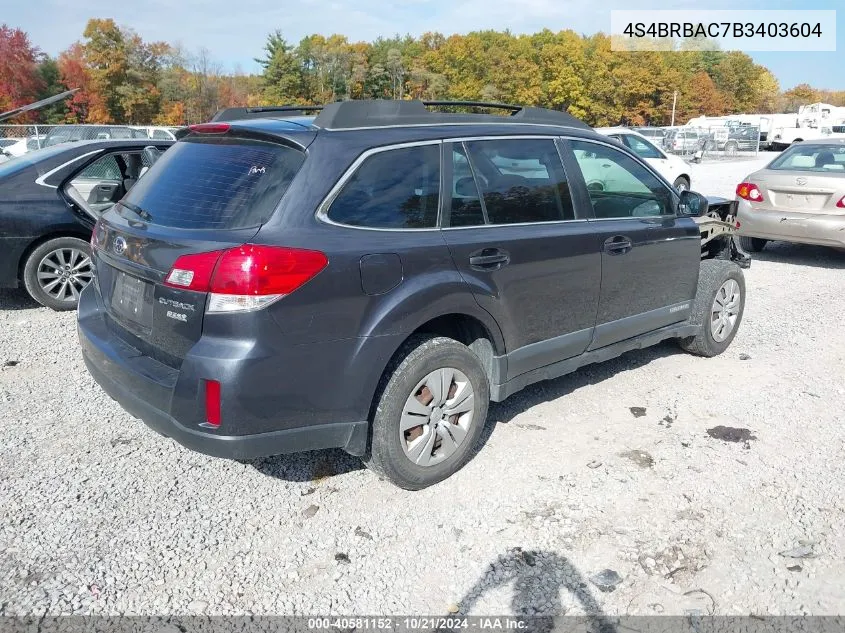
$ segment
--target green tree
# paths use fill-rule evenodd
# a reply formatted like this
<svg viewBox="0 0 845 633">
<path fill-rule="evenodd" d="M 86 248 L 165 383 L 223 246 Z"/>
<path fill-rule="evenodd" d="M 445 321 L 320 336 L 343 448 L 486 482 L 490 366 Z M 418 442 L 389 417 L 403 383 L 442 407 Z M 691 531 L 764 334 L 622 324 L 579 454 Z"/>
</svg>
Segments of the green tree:
<svg viewBox="0 0 845 633">
<path fill-rule="evenodd" d="M 302 79 L 300 66 L 294 52 L 294 47 L 288 44 L 279 30 L 269 35 L 264 48 L 265 54 L 263 58 L 254 60 L 263 66 L 262 81 L 262 95 L 269 103 L 282 104 L 295 102 L 299 98 L 302 91 Z"/>
<path fill-rule="evenodd" d="M 59 66 L 56 60 L 45 55 L 38 64 L 37 71 L 43 87 L 37 96 L 38 100 L 44 99 L 67 90 L 67 86 L 63 83 Z M 64 123 L 69 113 L 69 109 L 65 100 L 43 108 L 38 111 L 38 121 L 47 124 L 53 124 Z"/>
</svg>

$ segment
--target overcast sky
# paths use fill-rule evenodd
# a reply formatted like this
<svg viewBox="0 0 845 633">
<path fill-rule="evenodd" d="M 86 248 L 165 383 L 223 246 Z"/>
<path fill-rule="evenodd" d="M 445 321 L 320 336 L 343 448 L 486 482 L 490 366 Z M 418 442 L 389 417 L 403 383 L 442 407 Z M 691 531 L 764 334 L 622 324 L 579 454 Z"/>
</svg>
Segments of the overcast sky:
<svg viewBox="0 0 845 633">
<path fill-rule="evenodd" d="M 821 88 L 845 89 L 845 0 L 520 0 L 509 2 L 502 0 L 321 0 L 144 0 L 140 2 L 122 2 L 115 0 L 30 0 L 26 1 L 0 0 L 3 5 L 0 21 L 28 32 L 34 44 L 53 56 L 80 38 L 88 17 L 110 18 L 137 31 L 145 39 L 180 43 L 191 51 L 205 46 L 214 58 L 230 70 L 238 66 L 245 72 L 258 72 L 253 58 L 260 55 L 267 33 L 277 29 L 293 44 L 305 35 L 341 33 L 354 41 L 409 33 L 416 36 L 428 30 L 448 34 L 484 29 L 505 29 L 524 34 L 547 28 L 555 31 L 570 28 L 585 35 L 610 29 L 610 9 L 837 9 L 837 53 L 751 53 L 755 60 L 771 68 L 785 89 L 805 82 Z"/>
</svg>

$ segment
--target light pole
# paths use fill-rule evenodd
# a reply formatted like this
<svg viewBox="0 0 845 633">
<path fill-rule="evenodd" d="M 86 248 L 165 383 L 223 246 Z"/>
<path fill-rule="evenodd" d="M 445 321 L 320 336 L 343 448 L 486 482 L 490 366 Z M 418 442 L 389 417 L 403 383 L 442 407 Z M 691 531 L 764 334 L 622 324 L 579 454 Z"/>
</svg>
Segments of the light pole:
<svg viewBox="0 0 845 633">
<path fill-rule="evenodd" d="M 674 127 L 675 117 L 676 106 L 677 96 L 677 90 L 675 90 L 673 94 L 673 103 L 672 108 L 671 123 L 671 127 Z"/>
</svg>

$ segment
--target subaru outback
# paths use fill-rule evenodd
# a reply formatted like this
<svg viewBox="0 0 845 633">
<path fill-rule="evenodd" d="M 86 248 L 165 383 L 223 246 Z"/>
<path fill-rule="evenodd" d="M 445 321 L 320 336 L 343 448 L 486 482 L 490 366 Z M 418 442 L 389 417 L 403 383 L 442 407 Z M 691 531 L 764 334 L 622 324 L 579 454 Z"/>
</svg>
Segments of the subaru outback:
<svg viewBox="0 0 845 633">
<path fill-rule="evenodd" d="M 187 447 L 211 455 L 244 460 L 313 449 L 341 447 L 402 488 L 420 489 L 447 478 L 469 461 L 481 434 L 490 401 L 500 401 L 526 386 L 671 338 L 696 355 L 713 356 L 725 351 L 738 331 L 746 298 L 743 272 L 750 259 L 735 243 L 734 201 L 711 202 L 693 191 L 680 192 L 630 150 L 565 113 L 503 105 L 510 116 L 469 112 L 471 105 L 405 101 L 352 101 L 325 105 L 315 117 L 287 107 L 225 110 L 208 123 L 191 126 L 125 197 L 99 219 L 91 240 L 95 279 L 82 294 L 77 316 L 85 364 L 97 382 L 132 415 Z"/>
</svg>

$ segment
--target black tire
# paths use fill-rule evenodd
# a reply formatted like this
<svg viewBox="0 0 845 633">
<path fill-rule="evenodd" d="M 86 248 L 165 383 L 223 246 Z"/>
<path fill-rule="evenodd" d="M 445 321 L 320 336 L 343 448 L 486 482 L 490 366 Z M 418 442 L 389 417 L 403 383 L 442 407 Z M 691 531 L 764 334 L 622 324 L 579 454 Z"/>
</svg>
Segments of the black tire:
<svg viewBox="0 0 845 633">
<path fill-rule="evenodd" d="M 768 240 L 760 238 L 747 237 L 741 236 L 740 239 L 740 245 L 742 249 L 748 252 L 753 252 L 757 253 L 762 251 L 767 244 Z"/>
<path fill-rule="evenodd" d="M 65 290 L 66 298 L 49 294 L 50 282 L 44 279 L 39 279 L 39 273 L 53 275 L 52 271 L 58 270 L 49 262 L 70 261 L 68 253 L 80 251 L 85 257 L 90 258 L 90 244 L 83 239 L 72 237 L 59 237 L 47 241 L 37 247 L 30 253 L 25 262 L 22 275 L 25 288 L 31 297 L 40 304 L 56 311 L 70 310 L 75 309 L 78 303 L 78 294 L 91 281 L 92 276 L 86 272 L 69 279 Z"/>
<path fill-rule="evenodd" d="M 737 154 L 739 148 L 738 144 L 734 141 L 728 141 L 725 146 L 725 150 L 726 154 L 732 156 Z"/>
<path fill-rule="evenodd" d="M 690 180 L 684 176 L 680 176 L 674 181 L 673 185 L 677 191 L 681 191 L 683 186 L 683 189 L 688 190 L 690 189 Z"/>
<path fill-rule="evenodd" d="M 689 321 L 698 327 L 698 332 L 693 336 L 679 340 L 681 347 L 686 351 L 700 356 L 711 357 L 721 354 L 728 348 L 740 327 L 744 311 L 745 297 L 745 284 L 743 272 L 734 262 L 723 260 L 705 260 L 701 262 L 698 286 Z M 713 309 L 716 303 L 716 296 L 724 285 L 731 280 L 738 284 L 739 298 L 735 320 L 730 331 L 723 340 L 717 340 L 714 336 L 711 320 L 714 313 Z"/>
<path fill-rule="evenodd" d="M 398 352 L 385 372 L 372 420 L 370 449 L 363 460 L 367 467 L 405 490 L 420 490 L 446 479 L 465 465 L 472 455 L 485 424 L 489 401 L 489 383 L 479 358 L 466 346 L 450 338 L 420 335 L 410 338 Z M 400 431 L 400 423 L 405 405 L 416 386 L 435 370 L 448 367 L 455 368 L 465 375 L 473 390 L 473 404 L 470 423 L 465 436 L 451 455 L 437 464 L 424 466 L 414 463 L 406 453 L 402 443 L 407 441 Z"/>
</svg>

